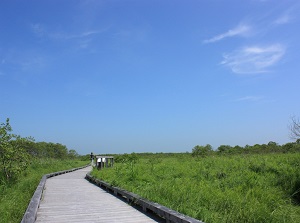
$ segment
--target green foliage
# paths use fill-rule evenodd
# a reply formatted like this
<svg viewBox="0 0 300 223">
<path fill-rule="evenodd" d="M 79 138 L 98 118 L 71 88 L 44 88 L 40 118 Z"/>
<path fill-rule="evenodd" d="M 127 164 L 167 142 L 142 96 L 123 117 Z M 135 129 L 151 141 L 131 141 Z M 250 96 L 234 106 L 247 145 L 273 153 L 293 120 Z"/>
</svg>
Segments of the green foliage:
<svg viewBox="0 0 300 223">
<path fill-rule="evenodd" d="M 33 159 L 38 158 L 71 159 L 77 159 L 79 156 L 77 152 L 74 149 L 68 150 L 66 146 L 58 143 L 38 142 L 34 142 L 33 137 L 23 138 L 17 135 L 11 133 L 13 128 L 10 125 L 8 118 L 5 123 L 0 123 L 0 180 L 6 180 L 13 181 L 17 180 L 20 174 L 25 171 L 28 166 Z"/>
<path fill-rule="evenodd" d="M 7 180 L 16 180 L 20 173 L 26 169 L 30 162 L 29 155 L 23 147 L 23 145 L 29 142 L 29 140 L 25 138 L 22 138 L 11 133 L 12 129 L 9 123 L 9 119 L 7 119 L 5 123 L 0 123 L 0 166 L 1 170 L 0 177 L 3 178 L 3 176 Z"/>
<path fill-rule="evenodd" d="M 120 155 L 115 156 L 115 163 L 122 163 L 127 166 L 128 172 L 128 176 L 127 180 L 129 181 L 132 181 L 136 179 L 136 171 L 137 173 L 136 166 L 137 161 L 138 163 L 139 158 L 137 154 L 135 153 L 128 154 L 124 153 L 126 154 Z M 118 169 L 117 172 L 118 175 L 120 173 Z"/>
<path fill-rule="evenodd" d="M 199 159 L 183 154 L 168 157 L 157 154 L 152 154 L 153 160 L 159 160 L 156 162 L 141 156 L 134 169 L 134 178 L 129 163 L 116 163 L 113 168 L 106 168 L 99 171 L 93 171 L 93 175 L 97 177 L 141 196 L 152 201 L 157 202 L 170 208 L 206 222 L 214 222 L 218 223 L 229 222 L 299 222 L 300 216 L 299 194 L 300 188 L 300 161 L 300 153 L 283 153 L 279 154 L 214 156 L 209 156 Z"/>
<path fill-rule="evenodd" d="M 0 217 L 0 222 L 20 222 L 31 198 L 41 178 L 44 174 L 72 168 L 85 165 L 87 161 L 76 161 L 79 156 L 75 150 L 68 150 L 67 147 L 58 143 L 51 143 L 41 142 L 35 143 L 33 138 L 23 138 L 17 135 L 11 133 L 12 129 L 8 118 L 5 123 L 0 123 Z"/>
<path fill-rule="evenodd" d="M 219 153 L 230 153 L 232 151 L 232 147 L 228 145 L 220 145 L 217 150 Z"/>
<path fill-rule="evenodd" d="M 208 155 L 212 152 L 212 146 L 208 144 L 206 146 L 202 146 L 196 145 L 192 150 L 192 156 L 197 157 L 204 157 Z"/>
<path fill-rule="evenodd" d="M 19 180 L 15 182 L 1 181 L 0 184 L 0 223 L 11 223 L 20 222 L 26 210 L 30 200 L 43 175 L 49 173 L 70 169 L 83 166 L 87 164 L 87 161 L 69 160 L 65 160 L 45 159 L 42 158 L 38 159 L 33 159 L 30 165 L 28 165 L 27 169 L 19 175 Z"/>
<path fill-rule="evenodd" d="M 127 153 L 120 155 L 116 155 L 114 160 L 116 161 L 114 162 L 121 163 L 136 163 L 138 160 L 139 159 L 137 154 L 136 153 L 126 154 Z"/>
<path fill-rule="evenodd" d="M 79 155 L 78 158 L 82 161 L 91 161 L 91 159 L 90 154 L 85 154 L 87 155 Z"/>
<path fill-rule="evenodd" d="M 59 143 L 43 142 L 39 142 L 32 144 L 30 150 L 30 154 L 32 154 L 36 157 L 44 157 L 60 159 L 66 159 L 70 157 L 70 155 L 72 155 L 76 156 L 76 153 L 73 152 L 76 150 L 71 151 L 71 154 L 68 150 L 66 146 Z"/>
<path fill-rule="evenodd" d="M 80 157 L 78 156 L 80 155 L 76 152 L 77 151 L 72 149 L 68 151 L 68 158 L 73 159 Z"/>
<path fill-rule="evenodd" d="M 217 153 L 209 153 L 212 155 L 216 155 L 216 154 L 220 155 L 224 155 L 245 154 L 258 154 L 279 153 L 291 153 L 300 152 L 300 145 L 298 141 L 294 142 L 290 142 L 283 145 L 279 145 L 275 142 L 271 141 L 267 144 L 261 144 L 263 145 L 256 144 L 252 146 L 248 145 L 244 146 L 246 147 L 236 146 L 232 147 L 228 145 L 220 145 L 217 150 Z"/>
</svg>

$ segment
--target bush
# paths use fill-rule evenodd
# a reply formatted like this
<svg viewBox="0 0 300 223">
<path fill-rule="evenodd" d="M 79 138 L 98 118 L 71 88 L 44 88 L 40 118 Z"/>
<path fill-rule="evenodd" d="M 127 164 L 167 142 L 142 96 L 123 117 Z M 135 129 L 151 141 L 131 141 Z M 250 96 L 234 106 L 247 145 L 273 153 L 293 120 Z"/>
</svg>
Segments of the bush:
<svg viewBox="0 0 300 223">
<path fill-rule="evenodd" d="M 12 129 L 9 123 L 9 119 L 7 119 L 5 123 L 0 123 L 0 166 L 1 176 L 8 181 L 17 179 L 21 172 L 25 170 L 30 163 L 29 154 L 23 149 L 21 145 L 28 141 L 28 139 L 20 137 L 10 133 Z"/>
<path fill-rule="evenodd" d="M 192 156 L 197 157 L 204 157 L 208 155 L 212 152 L 212 146 L 208 144 L 206 146 L 202 146 L 196 145 L 192 150 Z"/>
</svg>

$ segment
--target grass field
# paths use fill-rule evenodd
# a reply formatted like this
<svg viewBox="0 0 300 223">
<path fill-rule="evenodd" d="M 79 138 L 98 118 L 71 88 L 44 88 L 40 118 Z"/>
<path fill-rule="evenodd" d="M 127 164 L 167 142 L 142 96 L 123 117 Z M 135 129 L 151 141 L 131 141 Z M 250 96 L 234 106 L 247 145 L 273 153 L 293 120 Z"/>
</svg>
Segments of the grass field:
<svg viewBox="0 0 300 223">
<path fill-rule="evenodd" d="M 114 167 L 105 169 L 100 171 L 94 170 L 92 174 L 96 177 L 148 199 L 200 220 L 207 222 L 287 222 L 299 223 L 300 215 L 300 154 L 296 153 L 285 154 L 245 155 L 223 156 L 209 156 L 205 158 L 192 158 L 190 154 L 183 154 L 164 157 L 160 155 L 144 157 L 137 159 L 125 160 L 121 163 L 116 163 Z"/>
<path fill-rule="evenodd" d="M 17 182 L 7 182 L 1 179 L 0 186 L 0 223 L 13 223 L 20 222 L 26 210 L 30 200 L 33 194 L 43 175 L 49 173 L 70 169 L 86 165 L 88 161 L 84 161 L 68 160 L 66 161 L 50 159 L 40 159 L 32 162 L 32 163 L 18 180 Z"/>
</svg>

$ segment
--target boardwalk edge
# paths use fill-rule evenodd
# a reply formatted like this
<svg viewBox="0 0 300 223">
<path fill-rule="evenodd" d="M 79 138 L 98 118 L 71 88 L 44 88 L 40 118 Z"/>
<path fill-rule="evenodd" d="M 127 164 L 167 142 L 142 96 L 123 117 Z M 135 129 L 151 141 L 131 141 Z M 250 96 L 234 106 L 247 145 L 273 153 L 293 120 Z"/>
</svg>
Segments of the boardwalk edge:
<svg viewBox="0 0 300 223">
<path fill-rule="evenodd" d="M 22 218 L 21 223 L 34 223 L 36 219 L 37 215 L 37 211 L 39 207 L 40 202 L 43 192 L 45 184 L 47 179 L 55 176 L 71 172 L 88 167 L 90 164 L 82 167 L 74 168 L 69 170 L 65 170 L 57 172 L 46 174 L 43 176 L 32 197 L 27 208 L 25 213 Z"/>
<path fill-rule="evenodd" d="M 115 195 L 115 196 L 119 196 L 126 199 L 127 202 L 133 205 L 136 205 L 141 207 L 144 213 L 145 212 L 150 212 L 166 220 L 166 222 L 179 223 L 205 223 L 202 221 L 200 221 L 194 218 L 184 215 L 174 210 L 168 208 L 164 206 L 157 203 L 152 202 L 143 198 L 136 194 L 127 191 L 117 187 L 115 187 L 104 181 L 97 179 L 88 173 L 85 178 L 90 182 L 103 189 Z"/>
</svg>

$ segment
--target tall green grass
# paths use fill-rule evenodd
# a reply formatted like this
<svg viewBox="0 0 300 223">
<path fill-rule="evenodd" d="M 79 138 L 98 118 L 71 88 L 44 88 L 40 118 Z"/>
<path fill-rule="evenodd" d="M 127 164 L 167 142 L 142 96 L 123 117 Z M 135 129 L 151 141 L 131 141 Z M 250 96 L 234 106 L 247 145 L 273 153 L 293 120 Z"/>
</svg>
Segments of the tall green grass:
<svg viewBox="0 0 300 223">
<path fill-rule="evenodd" d="M 32 162 L 32 163 L 23 174 L 16 182 L 8 182 L 0 178 L 1 182 L 0 183 L 0 223 L 11 223 L 20 222 L 26 210 L 30 200 L 33 194 L 43 175 L 48 173 L 60 171 L 82 166 L 86 165 L 88 163 L 85 161 L 69 160 L 66 161 L 50 159 L 40 159 Z"/>
<path fill-rule="evenodd" d="M 193 158 L 189 156 L 183 155 L 177 157 L 163 158 L 141 159 L 136 163 L 132 162 L 122 163 L 116 163 L 114 167 L 105 169 L 98 171 L 94 170 L 92 174 L 96 177 L 104 180 L 148 199 L 200 220 L 208 222 L 299 222 L 300 216 L 300 154 L 293 154 L 240 155 L 232 156 L 220 156 L 201 158 Z"/>
</svg>

